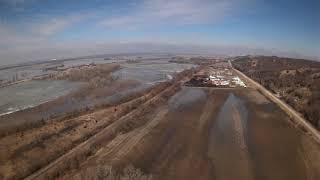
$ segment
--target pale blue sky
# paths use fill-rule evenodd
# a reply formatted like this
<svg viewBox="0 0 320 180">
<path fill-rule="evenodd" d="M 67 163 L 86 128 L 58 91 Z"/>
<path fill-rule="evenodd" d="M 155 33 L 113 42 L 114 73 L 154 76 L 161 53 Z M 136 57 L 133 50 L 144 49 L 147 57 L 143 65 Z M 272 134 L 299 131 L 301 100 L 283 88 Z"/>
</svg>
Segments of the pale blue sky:
<svg viewBox="0 0 320 180">
<path fill-rule="evenodd" d="M 234 49 L 238 54 L 245 53 L 260 53 L 276 55 L 315 57 L 320 57 L 320 0 L 314 0 L 209 0 L 119 0 L 115 1 L 111 0 L 67 0 L 63 1 L 53 0 L 0 0 L 0 63 L 20 62 L 28 60 L 57 58 L 91 54 L 133 51 L 133 47 L 139 44 L 140 50 L 148 52 L 151 44 L 153 48 L 152 51 L 162 51 L 165 46 L 175 46 L 179 52 L 195 46 L 197 50 L 204 48 L 206 53 L 229 54 Z"/>
</svg>

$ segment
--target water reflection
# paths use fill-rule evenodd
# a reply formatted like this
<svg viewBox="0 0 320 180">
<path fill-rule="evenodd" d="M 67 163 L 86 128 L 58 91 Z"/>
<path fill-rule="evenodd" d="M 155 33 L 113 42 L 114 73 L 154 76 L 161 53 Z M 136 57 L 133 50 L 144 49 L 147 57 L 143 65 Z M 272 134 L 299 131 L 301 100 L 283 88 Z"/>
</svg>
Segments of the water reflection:
<svg viewBox="0 0 320 180">
<path fill-rule="evenodd" d="M 121 64 L 122 69 L 119 70 L 113 73 L 114 78 L 125 79 L 130 79 L 137 80 L 143 83 L 152 84 L 159 82 L 169 80 L 167 79 L 171 76 L 167 76 L 172 74 L 180 72 L 186 69 L 191 69 L 189 68 L 195 67 L 195 65 L 189 64 L 180 64 L 164 62 L 155 62 L 151 63 L 147 62 L 142 62 L 144 63 L 136 63 L 132 64 L 128 63 Z"/>
<path fill-rule="evenodd" d="M 214 164 L 218 164 L 215 169 L 215 173 L 218 179 L 248 179 L 246 180 L 252 179 L 252 175 L 250 161 L 248 153 L 247 142 L 248 130 L 247 126 L 248 120 L 248 111 L 243 101 L 238 97 L 231 93 L 221 108 L 220 111 L 211 128 L 209 138 L 208 155 Z"/>
<path fill-rule="evenodd" d="M 168 103 L 169 103 L 169 106 L 170 110 L 176 110 L 182 108 L 187 108 L 188 106 L 192 106 L 191 107 L 197 102 L 201 101 L 205 101 L 207 94 L 201 89 L 189 87 L 183 87 L 181 91 L 180 91 L 171 98 L 170 99 Z"/>
<path fill-rule="evenodd" d="M 65 81 L 30 81 L 22 83 L 2 88 L 0 88 L 0 93 L 1 97 L 0 102 L 0 115 L 6 114 L 27 108 L 35 106 L 40 104 L 54 99 L 60 96 L 65 95 L 74 90 L 80 87 L 84 83 L 80 83 Z"/>
</svg>

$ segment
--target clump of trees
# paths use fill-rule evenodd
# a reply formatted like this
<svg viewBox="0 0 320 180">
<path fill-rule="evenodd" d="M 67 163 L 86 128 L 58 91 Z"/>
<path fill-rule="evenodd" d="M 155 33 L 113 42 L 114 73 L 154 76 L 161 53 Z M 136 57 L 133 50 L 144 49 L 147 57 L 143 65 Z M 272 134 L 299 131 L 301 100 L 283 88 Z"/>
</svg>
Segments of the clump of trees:
<svg viewBox="0 0 320 180">
<path fill-rule="evenodd" d="M 233 62 L 233 66 L 247 75 L 274 93 L 281 96 L 282 99 L 300 113 L 317 128 L 320 129 L 320 113 L 319 109 L 320 105 L 320 62 L 306 60 L 285 58 L 270 56 L 271 57 L 263 56 L 259 56 L 253 57 L 249 56 L 240 57 Z"/>
<path fill-rule="evenodd" d="M 111 72 L 112 72 L 120 68 L 120 64 L 101 64 L 97 65 L 81 66 L 79 67 L 71 68 L 61 72 L 59 72 L 53 77 L 54 79 L 63 80 L 79 81 L 88 82 L 95 78 L 106 79 L 110 80 Z"/>
</svg>

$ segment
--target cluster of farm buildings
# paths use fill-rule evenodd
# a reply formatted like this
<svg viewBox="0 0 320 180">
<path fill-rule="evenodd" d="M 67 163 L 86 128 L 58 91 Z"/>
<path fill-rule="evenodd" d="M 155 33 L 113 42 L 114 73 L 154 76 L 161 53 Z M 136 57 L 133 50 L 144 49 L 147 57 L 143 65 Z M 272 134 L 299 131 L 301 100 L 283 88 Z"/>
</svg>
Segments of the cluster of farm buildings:
<svg viewBox="0 0 320 180">
<path fill-rule="evenodd" d="M 194 76 L 186 85 L 194 86 L 211 87 L 231 87 L 229 88 L 238 87 L 247 87 L 245 83 L 237 76 L 234 75 L 227 69 L 223 70 L 216 70 L 206 74 L 199 74 Z"/>
</svg>

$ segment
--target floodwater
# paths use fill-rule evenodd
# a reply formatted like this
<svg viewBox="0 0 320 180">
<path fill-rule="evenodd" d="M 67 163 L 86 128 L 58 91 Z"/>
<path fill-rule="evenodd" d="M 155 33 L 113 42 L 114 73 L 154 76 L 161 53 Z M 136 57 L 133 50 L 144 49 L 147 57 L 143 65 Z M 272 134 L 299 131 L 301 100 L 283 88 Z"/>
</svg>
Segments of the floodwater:
<svg viewBox="0 0 320 180">
<path fill-rule="evenodd" d="M 82 83 L 71 82 L 67 81 L 29 81 L 21 83 L 1 88 L 0 89 L 0 97 L 1 95 L 0 104 L 0 115 L 2 115 L 10 113 L 31 107 L 35 106 L 40 104 L 54 99 L 60 96 L 65 95 L 74 90 L 80 87 Z"/>
<path fill-rule="evenodd" d="M 113 76 L 118 78 L 121 79 L 131 79 L 140 81 L 142 83 L 149 84 L 153 84 L 159 82 L 165 81 L 171 78 L 174 73 L 177 73 L 189 68 L 195 67 L 195 65 L 189 64 L 180 64 L 157 61 L 159 62 L 150 62 L 144 61 L 146 62 L 136 63 L 127 63 L 121 64 L 122 69 L 119 70 L 113 73 Z"/>
<path fill-rule="evenodd" d="M 183 108 L 185 108 L 188 106 L 193 106 L 193 104 L 201 100 L 203 101 L 205 100 L 207 96 L 205 92 L 201 89 L 198 89 L 190 87 L 183 87 L 179 92 L 172 97 L 170 99 L 168 103 L 169 105 L 170 110 L 175 110 Z"/>
<path fill-rule="evenodd" d="M 220 164 L 216 168 L 216 177 L 223 179 L 252 179 L 251 172 L 250 164 L 248 156 L 247 138 L 248 132 L 247 134 L 248 115 L 248 111 L 243 101 L 232 93 L 231 92 L 227 99 L 221 108 L 219 113 L 216 118 L 213 126 L 210 131 L 210 138 L 208 151 L 208 155 L 212 160 L 214 164 Z"/>
<path fill-rule="evenodd" d="M 209 130 L 208 149 L 208 156 L 214 167 L 214 172 L 216 179 L 230 180 L 237 179 L 243 179 L 247 180 L 254 179 L 277 179 L 281 180 L 286 179 L 294 180 L 307 179 L 318 179 L 320 176 L 320 163 L 318 162 L 320 158 L 319 144 L 301 130 L 293 126 L 289 121 L 289 117 L 279 107 L 265 99 L 263 103 L 257 102 L 255 98 L 250 97 L 251 90 L 247 90 L 246 92 L 238 93 L 229 92 L 228 98 L 221 106 L 217 115 L 213 118 L 211 126 Z"/>
<path fill-rule="evenodd" d="M 3 70 L 0 70 L 0 80 L 3 80 L 10 81 L 14 79 L 19 79 L 17 80 L 32 78 L 33 76 L 37 76 L 42 75 L 47 73 L 49 73 L 42 70 L 47 66 L 52 65 L 47 63 L 45 64 L 29 66 L 24 66 L 7 69 Z"/>
<path fill-rule="evenodd" d="M 195 66 L 194 65 L 170 63 L 165 60 L 157 60 L 143 61 L 136 63 L 128 63 L 124 60 L 118 59 L 117 62 L 121 64 L 121 69 L 113 73 L 113 76 L 121 80 L 133 80 L 137 81 L 135 85 L 128 87 L 127 89 L 115 92 L 111 95 L 101 96 L 97 98 L 88 97 L 80 98 L 76 101 L 71 98 L 66 99 L 62 105 L 51 107 L 49 110 L 42 113 L 38 113 L 42 118 L 46 119 L 54 115 L 81 109 L 87 107 L 91 107 L 102 104 L 116 102 L 120 99 L 130 94 L 147 89 L 158 82 L 166 81 L 171 78 L 173 74 Z M 62 81 L 29 81 L 26 82 L 0 88 L 0 116 L 8 114 L 25 109 L 36 106 L 45 102 L 53 100 L 60 96 L 65 95 L 78 88 L 81 83 Z M 6 80 L 10 80 L 14 77 L 20 79 L 30 78 L 36 75 L 41 75 L 52 72 L 50 71 L 43 70 L 48 67 L 53 67 L 61 65 L 64 65 L 64 68 L 93 63 L 99 64 L 102 63 L 110 63 L 116 60 L 105 60 L 102 58 L 91 58 L 89 59 L 81 59 L 73 61 L 57 62 L 53 62 L 29 66 L 23 66 L 4 70 L 0 70 L 0 79 Z"/>
<path fill-rule="evenodd" d="M 45 63 L 32 65 L 21 66 L 2 70 L 0 70 L 0 80 L 10 81 L 14 79 L 18 79 L 19 80 L 33 78 L 31 77 L 43 75 L 54 72 L 54 70 L 45 70 L 48 68 L 53 67 L 64 66 L 61 68 L 68 68 L 82 65 L 87 64 L 95 63 L 96 64 L 111 63 L 115 61 L 115 60 L 105 60 L 102 58 L 91 58 L 87 59 L 79 59 L 70 61 L 58 62 L 53 61 Z M 125 60 L 116 60 L 117 64 L 118 63 L 125 62 Z"/>
</svg>

